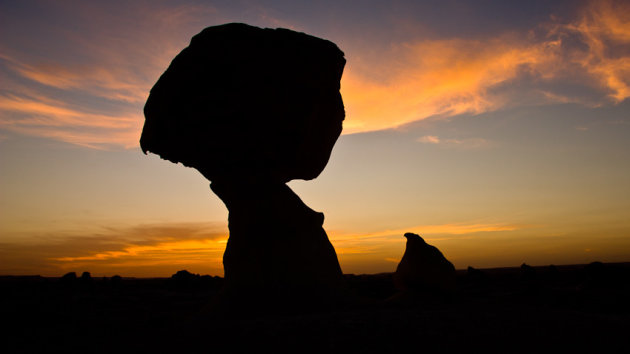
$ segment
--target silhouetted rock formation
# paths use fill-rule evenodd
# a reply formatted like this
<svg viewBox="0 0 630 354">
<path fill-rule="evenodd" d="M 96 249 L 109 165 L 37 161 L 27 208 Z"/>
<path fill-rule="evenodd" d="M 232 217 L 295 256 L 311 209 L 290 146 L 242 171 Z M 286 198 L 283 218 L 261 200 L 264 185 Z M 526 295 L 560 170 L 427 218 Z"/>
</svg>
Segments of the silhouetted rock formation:
<svg viewBox="0 0 630 354">
<path fill-rule="evenodd" d="M 200 274 L 193 274 L 186 270 L 180 270 L 171 276 L 171 277 L 168 281 L 169 287 L 175 290 L 187 290 L 210 289 L 219 289 L 223 284 L 223 279 L 217 276 L 213 277 L 208 275 L 201 276 Z"/>
<path fill-rule="evenodd" d="M 437 248 L 426 243 L 419 235 L 411 233 L 407 233 L 403 236 L 407 237 L 406 250 L 394 274 L 394 283 L 399 290 L 404 290 L 420 291 L 424 290 L 444 292 L 450 292 L 455 290 L 456 282 L 456 273 L 453 264 L 447 260 Z"/>
<path fill-rule="evenodd" d="M 335 293 L 341 290 L 345 282 L 334 249 L 323 228 L 324 214 L 309 209 L 289 187 L 282 183 L 254 185 L 249 188 L 222 188 L 222 184 L 212 183 L 212 190 L 224 201 L 230 212 L 229 217 L 230 234 L 224 256 L 225 282 L 232 296 L 244 296 L 249 298 L 254 294 L 273 294 L 274 298 L 269 300 L 284 302 L 301 302 L 308 298 L 317 302 L 336 297 Z M 302 298 L 294 298 L 295 294 L 301 294 Z"/>
<path fill-rule="evenodd" d="M 525 263 L 524 263 L 520 266 L 522 278 L 525 280 L 534 280 L 536 277 L 536 270 L 531 266 Z"/>
<path fill-rule="evenodd" d="M 93 288 L 93 279 L 90 272 L 84 271 L 78 281 L 79 285 L 82 290 L 92 290 Z"/>
<path fill-rule="evenodd" d="M 171 279 L 178 281 L 182 281 L 185 282 L 200 278 L 200 274 L 193 274 L 186 270 L 180 270 L 171 276 Z"/>
<path fill-rule="evenodd" d="M 76 285 L 77 281 L 77 277 L 76 272 L 68 272 L 59 279 L 60 284 L 62 284 L 62 286 L 69 287 Z"/>
<path fill-rule="evenodd" d="M 197 168 L 210 180 L 270 180 L 283 183 L 295 179 L 313 179 L 319 175 L 327 163 L 334 144 L 341 132 L 345 114 L 339 88 L 345 62 L 344 55 L 332 42 L 285 29 L 263 29 L 243 24 L 234 23 L 207 28 L 192 38 L 190 45 L 177 56 L 152 89 L 144 109 L 146 119 L 140 143 L 144 152 L 150 151 L 168 160 Z"/>
<path fill-rule="evenodd" d="M 475 268 L 471 266 L 468 266 L 466 276 L 466 278 L 472 281 L 477 282 L 485 281 L 487 280 L 487 276 L 485 272 L 481 270 Z"/>
<path fill-rule="evenodd" d="M 615 268 L 610 265 L 606 265 L 599 261 L 595 261 L 585 266 L 583 272 L 582 282 L 577 288 L 581 290 L 591 290 L 614 287 L 619 285 L 621 279 L 617 279 Z"/>
<path fill-rule="evenodd" d="M 60 280 L 65 281 L 73 281 L 77 279 L 77 277 L 76 272 L 69 272 L 65 274 L 60 278 Z"/>
<path fill-rule="evenodd" d="M 324 215 L 309 209 L 285 183 L 294 179 L 312 179 L 318 176 L 327 164 L 333 147 L 341 132 L 345 113 L 340 92 L 340 81 L 345 63 L 344 54 L 332 42 L 285 29 L 264 29 L 235 23 L 203 29 L 174 60 L 152 89 L 144 110 L 146 119 L 140 143 L 144 152 L 150 151 L 166 159 L 196 168 L 212 182 L 210 187 L 228 207 L 230 235 L 224 256 L 225 277 L 227 298 L 243 297 L 250 300 L 263 294 L 282 302 L 310 297 L 322 301 L 339 291 L 344 281 L 335 252 L 322 227 Z"/>
</svg>

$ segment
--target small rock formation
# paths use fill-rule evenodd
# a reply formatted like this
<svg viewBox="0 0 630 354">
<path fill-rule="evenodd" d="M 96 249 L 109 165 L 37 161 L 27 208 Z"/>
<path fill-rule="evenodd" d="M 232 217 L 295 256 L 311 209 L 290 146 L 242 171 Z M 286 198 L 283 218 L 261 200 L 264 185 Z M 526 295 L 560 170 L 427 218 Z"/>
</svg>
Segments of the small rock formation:
<svg viewBox="0 0 630 354">
<path fill-rule="evenodd" d="M 468 266 L 466 274 L 466 278 L 472 281 L 476 282 L 485 281 L 487 280 L 487 276 L 485 272 L 481 270 L 475 268 L 471 266 Z"/>
<path fill-rule="evenodd" d="M 537 275 L 535 268 L 525 263 L 523 263 L 520 268 L 521 272 L 521 276 L 523 280 L 530 281 L 535 279 Z"/>
<path fill-rule="evenodd" d="M 59 283 L 67 287 L 76 285 L 77 281 L 77 276 L 76 272 L 69 272 L 65 274 L 59 279 Z"/>
<path fill-rule="evenodd" d="M 84 271 L 81 276 L 81 282 L 85 284 L 89 284 L 92 283 L 92 279 L 91 274 L 90 272 Z"/>
<path fill-rule="evenodd" d="M 314 179 L 321 173 L 328 161 L 333 147 L 341 132 L 345 113 L 339 89 L 345 61 L 343 52 L 332 42 L 286 29 L 263 29 L 243 24 L 234 23 L 207 28 L 192 38 L 190 45 L 179 53 L 152 89 L 144 109 L 146 119 L 140 142 L 143 151 L 155 153 L 168 160 L 195 168 L 211 181 L 211 188 L 228 207 L 230 235 L 224 256 L 225 280 L 227 298 L 256 299 L 266 294 L 279 302 L 309 298 L 315 301 L 322 301 L 343 288 L 344 281 L 336 254 L 323 229 L 323 215 L 308 208 L 285 183 L 294 179 Z"/>
<path fill-rule="evenodd" d="M 582 272 L 582 281 L 578 288 L 580 291 L 585 290 L 599 290 L 603 288 L 609 287 L 612 285 L 622 283 L 614 275 L 614 269 L 611 269 L 610 265 L 607 265 L 599 261 L 595 261 L 585 266 Z"/>
<path fill-rule="evenodd" d="M 176 281 L 181 281 L 185 282 L 200 278 L 200 274 L 193 274 L 186 270 L 180 270 L 171 276 L 171 280 L 172 279 Z"/>
<path fill-rule="evenodd" d="M 453 264 L 445 258 L 441 252 L 435 247 L 428 244 L 418 235 L 413 233 L 407 233 L 403 236 L 407 237 L 406 250 L 394 274 L 394 282 L 397 288 L 402 291 L 433 291 L 449 293 L 455 290 L 456 284 L 456 273 Z"/>
<path fill-rule="evenodd" d="M 197 287 L 199 285 L 201 277 L 199 274 L 193 274 L 186 270 L 181 270 L 173 274 L 169 280 L 169 285 L 176 289 L 189 289 Z"/>
<path fill-rule="evenodd" d="M 109 287 L 112 289 L 117 289 L 121 287 L 122 281 L 122 277 L 119 275 L 115 275 L 111 277 L 109 281 Z"/>
</svg>

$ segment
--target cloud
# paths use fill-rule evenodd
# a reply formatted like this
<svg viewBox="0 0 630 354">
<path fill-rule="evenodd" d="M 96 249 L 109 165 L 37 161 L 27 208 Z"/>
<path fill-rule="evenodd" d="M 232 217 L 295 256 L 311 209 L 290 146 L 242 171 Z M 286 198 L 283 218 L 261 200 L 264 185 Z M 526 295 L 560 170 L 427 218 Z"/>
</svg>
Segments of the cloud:
<svg viewBox="0 0 630 354">
<path fill-rule="evenodd" d="M 223 275 L 222 257 L 228 237 L 227 227 L 221 223 L 185 223 L 163 223 L 110 227 L 104 227 L 89 234 L 83 234 L 58 232 L 20 237 L 18 241 L 0 243 L 0 256 L 3 260 L 0 270 L 0 274 L 39 274 L 49 276 L 58 276 L 70 271 L 89 271 L 95 274 L 106 275 L 121 274 L 127 276 L 167 276 L 183 268 L 199 273 Z M 399 250 L 405 243 L 402 235 L 406 232 L 420 233 L 427 241 L 441 241 L 454 237 L 461 238 L 472 234 L 519 230 L 529 226 L 498 223 L 452 223 L 436 225 L 419 225 L 398 229 L 377 231 L 365 233 L 328 232 L 342 262 L 351 261 L 357 257 L 384 256 L 380 258 L 398 256 Z"/>
<path fill-rule="evenodd" d="M 28 135 L 47 137 L 86 147 L 99 149 L 115 147 L 133 148 L 137 146 L 143 122 L 142 107 L 151 87 L 173 58 L 188 42 L 192 34 L 203 28 L 202 19 L 216 12 L 211 6 L 157 4 L 150 6 L 138 3 L 124 4 L 126 15 L 121 16 L 117 5 L 109 5 L 77 2 L 72 4 L 59 4 L 56 10 L 68 10 L 73 14 L 68 25 L 74 27 L 74 31 L 67 31 L 62 27 L 43 28 L 44 36 L 54 42 L 45 54 L 42 48 L 34 47 L 28 50 L 20 43 L 30 43 L 32 38 L 16 36 L 12 43 L 4 43 L 0 49 L 3 53 L 0 57 L 0 70 L 7 74 L 0 83 L 0 128 Z"/>
<path fill-rule="evenodd" d="M 129 148 L 137 146 L 138 132 L 141 128 L 141 114 L 132 112 L 127 112 L 117 115 L 87 112 L 80 107 L 72 107 L 65 102 L 38 95 L 21 95 L 9 94 L 0 96 L 0 109 L 3 113 L 0 117 L 0 128 L 24 134 L 51 138 L 86 147 L 101 149 L 113 145 L 123 146 Z"/>
<path fill-rule="evenodd" d="M 430 135 L 425 135 L 427 136 L 423 136 L 417 139 L 418 142 L 432 144 L 439 144 L 440 142 L 440 141 L 439 137 Z"/>
<path fill-rule="evenodd" d="M 573 18 L 565 19 L 554 17 L 527 32 L 504 32 L 489 38 L 465 39 L 456 37 L 436 39 L 419 38 L 381 46 L 389 49 L 377 56 L 361 52 L 347 52 L 348 64 L 342 82 L 342 91 L 347 113 L 344 129 L 345 134 L 393 128 L 432 116 L 452 116 L 460 114 L 476 114 L 524 104 L 576 103 L 597 106 L 622 102 L 630 96 L 630 5 L 619 1 L 592 1 Z M 25 134 L 48 137 L 91 148 L 106 148 L 111 146 L 136 147 L 143 121 L 142 105 L 151 87 L 172 59 L 187 43 L 190 37 L 212 21 L 222 22 L 214 7 L 164 4 L 149 6 L 133 3 L 125 5 L 125 16 L 105 5 L 77 2 L 72 5 L 72 25 L 80 30 L 66 31 L 55 28 L 44 28 L 48 36 L 68 52 L 44 52 L 38 48 L 16 51 L 19 46 L 3 43 L 0 64 L 9 75 L 2 80 L 0 118 L 2 128 Z M 265 9 L 259 9 L 260 19 L 272 27 L 277 19 L 264 17 Z M 24 43 L 32 42 L 29 37 L 17 39 Z M 25 90 L 36 92 L 23 96 Z"/>
<path fill-rule="evenodd" d="M 36 66 L 17 63 L 13 63 L 10 68 L 23 77 L 41 84 L 65 90 L 78 90 L 89 93 L 94 96 L 117 101 L 123 101 L 133 103 L 143 103 L 149 95 L 150 83 L 145 81 L 121 68 L 112 65 L 107 67 L 102 66 L 82 65 L 70 67 L 58 64 L 44 64 Z"/>
<path fill-rule="evenodd" d="M 477 149 L 487 147 L 492 145 L 490 141 L 482 138 L 473 138 L 455 139 L 453 138 L 443 139 L 433 135 L 425 135 L 415 140 L 421 143 L 439 145 L 445 147 L 453 148 L 470 149 Z"/>
<path fill-rule="evenodd" d="M 513 231 L 529 227 L 525 225 L 497 223 L 492 224 L 478 223 L 450 223 L 448 224 L 426 225 L 417 225 L 400 229 L 384 230 L 367 233 L 357 234 L 349 234 L 341 232 L 336 232 L 332 234 L 331 238 L 340 239 L 371 238 L 389 236 L 400 236 L 407 232 L 415 232 L 424 235 L 461 235 L 482 232 Z"/>
<path fill-rule="evenodd" d="M 630 44 L 630 3 L 618 1 L 603 1 L 601 2 L 592 2 L 577 22 L 564 26 L 560 26 L 557 30 L 559 34 L 567 36 L 573 34 L 579 36 L 588 47 L 589 51 L 581 51 L 577 50 L 573 53 L 573 59 L 593 76 L 599 80 L 602 86 L 607 87 L 610 91 L 609 96 L 619 103 L 630 96 L 630 52 L 627 48 Z"/>
<path fill-rule="evenodd" d="M 1 272 L 12 274 L 30 274 L 59 275 L 72 270 L 87 270 L 97 274 L 125 271 L 127 276 L 166 276 L 182 267 L 190 269 L 203 269 L 216 275 L 222 275 L 222 257 L 228 233 L 224 225 L 209 223 L 169 223 L 167 224 L 148 224 L 124 227 L 104 227 L 100 232 L 87 235 L 77 235 L 73 233 L 56 233 L 29 237 L 30 242 L 0 243 L 0 252 L 4 260 Z"/>
<path fill-rule="evenodd" d="M 465 113 L 476 114 L 521 104 L 541 104 L 574 102 L 596 106 L 611 103 L 618 103 L 630 97 L 630 26 L 630 5 L 622 2 L 604 1 L 593 1 L 574 19 L 564 22 L 556 17 L 526 33 L 504 33 L 492 38 L 473 40 L 455 38 L 432 40 L 421 40 L 392 44 L 391 51 L 382 57 L 390 59 L 380 62 L 367 62 L 353 68 L 351 60 L 342 82 L 342 91 L 348 117 L 344 127 L 346 133 L 352 133 L 392 128 L 436 115 L 451 116 Z M 374 70 L 385 70 L 389 75 L 373 76 Z"/>
</svg>

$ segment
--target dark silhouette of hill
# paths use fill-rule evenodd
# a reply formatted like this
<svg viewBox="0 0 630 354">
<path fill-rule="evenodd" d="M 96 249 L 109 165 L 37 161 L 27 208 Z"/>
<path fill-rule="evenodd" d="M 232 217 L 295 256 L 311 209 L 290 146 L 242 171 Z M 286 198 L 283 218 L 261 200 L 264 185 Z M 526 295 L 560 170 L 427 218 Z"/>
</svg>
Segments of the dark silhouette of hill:
<svg viewBox="0 0 630 354">
<path fill-rule="evenodd" d="M 235 309 L 251 308 L 253 302 L 267 303 L 269 307 L 302 308 L 341 301 L 345 296 L 345 284 L 335 251 L 323 228 L 324 215 L 306 206 L 285 183 L 294 179 L 312 179 L 318 176 L 327 164 L 333 147 L 341 132 L 345 113 L 340 92 L 340 81 L 345 63 L 344 55 L 333 42 L 285 29 L 265 29 L 237 23 L 207 28 L 192 38 L 190 45 L 179 53 L 152 89 L 144 109 L 146 119 L 140 142 L 143 151 L 156 153 L 165 159 L 195 168 L 211 181 L 211 189 L 225 204 L 229 211 L 229 238 L 224 255 L 225 287 L 220 306 Z"/>
</svg>

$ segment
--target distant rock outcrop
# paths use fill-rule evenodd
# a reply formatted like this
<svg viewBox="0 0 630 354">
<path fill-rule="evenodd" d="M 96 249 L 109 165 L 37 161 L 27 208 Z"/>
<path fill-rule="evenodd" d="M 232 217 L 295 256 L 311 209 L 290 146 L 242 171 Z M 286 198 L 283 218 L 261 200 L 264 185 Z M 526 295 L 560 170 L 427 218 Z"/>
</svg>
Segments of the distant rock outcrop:
<svg viewBox="0 0 630 354">
<path fill-rule="evenodd" d="M 394 274 L 394 283 L 399 290 L 406 291 L 427 291 L 450 292 L 454 291 L 456 286 L 456 273 L 453 264 L 445 258 L 441 252 L 435 247 L 428 244 L 418 235 L 413 233 L 407 233 L 403 236 L 407 237 L 406 250 Z"/>
<path fill-rule="evenodd" d="M 59 279 L 60 284 L 67 287 L 76 285 L 77 281 L 77 276 L 76 272 L 69 272 L 65 274 Z"/>
<path fill-rule="evenodd" d="M 466 278 L 471 281 L 476 282 L 480 282 L 485 281 L 487 280 L 487 276 L 485 272 L 479 269 L 477 269 L 471 266 L 468 266 L 466 274 Z"/>
<path fill-rule="evenodd" d="M 87 285 L 92 284 L 93 278 L 92 280 L 91 273 L 86 271 L 84 272 L 83 272 L 80 279 L 82 284 L 83 284 Z"/>
<path fill-rule="evenodd" d="M 520 268 L 521 270 L 521 275 L 523 279 L 523 280 L 530 281 L 535 280 L 537 276 L 537 272 L 536 271 L 533 267 L 525 263 L 523 263 Z"/>
<path fill-rule="evenodd" d="M 142 150 L 155 153 L 168 160 L 196 168 L 211 182 L 211 188 L 228 207 L 230 235 L 224 256 L 226 294 L 237 303 L 265 297 L 280 303 L 303 301 L 325 302 L 343 289 L 344 279 L 334 249 L 322 227 L 324 215 L 307 207 L 285 183 L 294 179 L 310 180 L 317 177 L 327 164 L 333 147 L 341 132 L 345 113 L 339 89 L 345 61 L 343 52 L 332 42 L 286 29 L 263 29 L 243 24 L 234 23 L 207 28 L 192 38 L 189 46 L 180 52 L 152 89 L 144 109 L 146 119 L 140 142 Z"/>
</svg>

